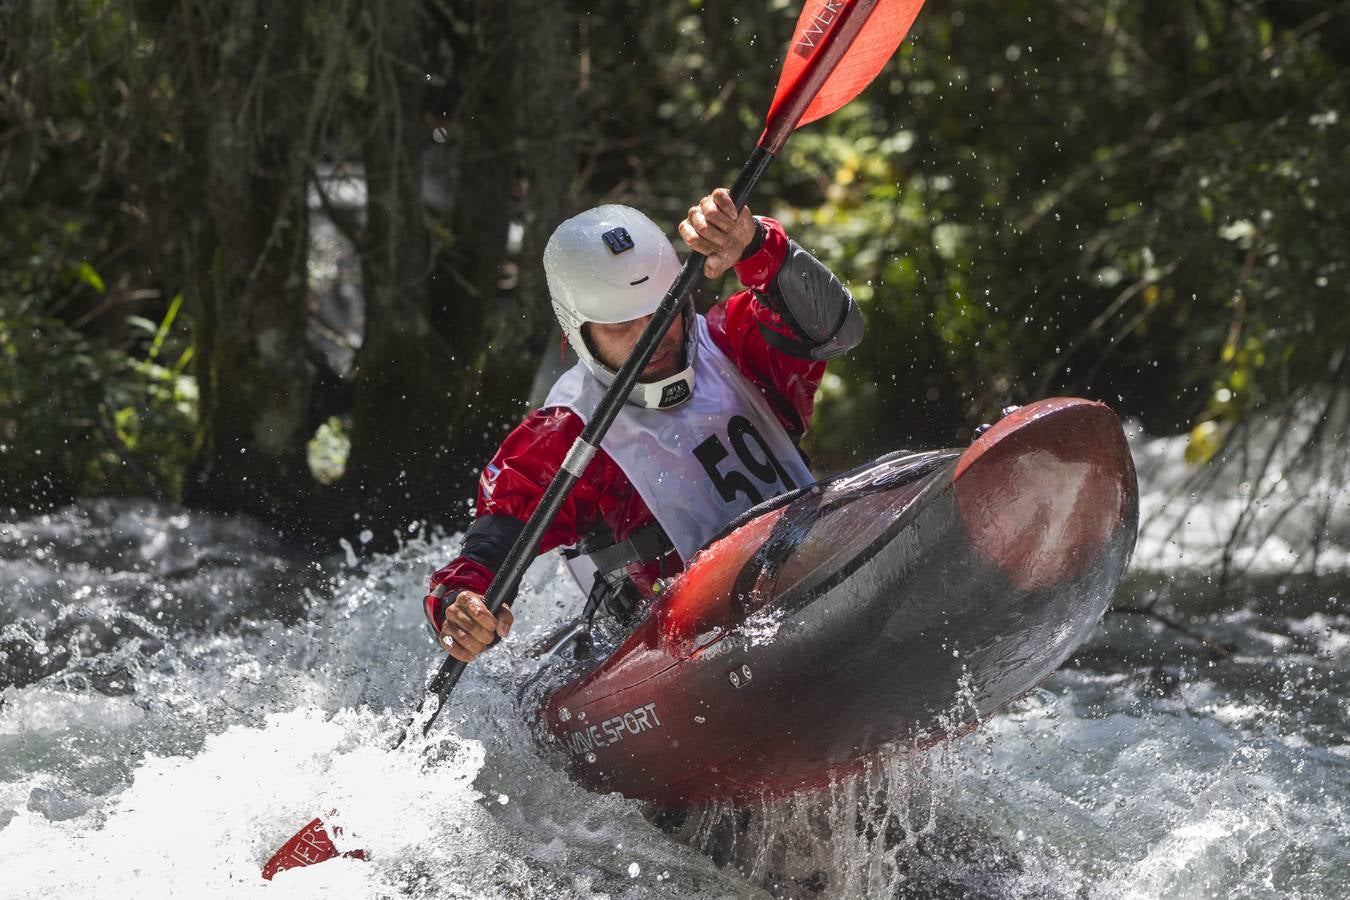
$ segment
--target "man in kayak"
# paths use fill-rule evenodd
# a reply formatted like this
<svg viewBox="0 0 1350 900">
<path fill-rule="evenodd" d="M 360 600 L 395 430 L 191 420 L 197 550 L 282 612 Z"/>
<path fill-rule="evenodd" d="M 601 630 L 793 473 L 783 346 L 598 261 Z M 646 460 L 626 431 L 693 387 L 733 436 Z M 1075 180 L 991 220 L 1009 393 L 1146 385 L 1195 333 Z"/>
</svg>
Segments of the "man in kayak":
<svg viewBox="0 0 1350 900">
<path fill-rule="evenodd" d="M 827 361 L 857 345 L 863 333 L 862 317 L 850 294 L 824 266 L 787 237 L 778 221 L 736 210 L 728 190 L 718 188 L 692 208 L 677 230 L 690 249 L 705 254 L 704 276 L 714 280 L 733 267 L 745 289 L 699 315 L 689 297 L 637 382 L 595 455 L 539 543 L 540 554 L 560 546 L 588 595 L 587 615 L 602 607 L 623 621 L 659 581 L 680 571 L 694 553 L 751 505 L 814 481 L 799 447 Z M 556 381 L 542 408 L 529 414 L 504 441 L 480 477 L 476 514 L 460 556 L 434 574 L 424 609 L 440 643 L 455 659 L 470 662 L 498 636 L 508 635 L 514 617 L 506 604 L 494 618 L 481 599 L 509 550 L 681 268 L 675 249 L 659 227 L 636 209 L 608 204 L 572 217 L 554 230 L 543 255 L 553 311 L 580 361 Z"/>
</svg>

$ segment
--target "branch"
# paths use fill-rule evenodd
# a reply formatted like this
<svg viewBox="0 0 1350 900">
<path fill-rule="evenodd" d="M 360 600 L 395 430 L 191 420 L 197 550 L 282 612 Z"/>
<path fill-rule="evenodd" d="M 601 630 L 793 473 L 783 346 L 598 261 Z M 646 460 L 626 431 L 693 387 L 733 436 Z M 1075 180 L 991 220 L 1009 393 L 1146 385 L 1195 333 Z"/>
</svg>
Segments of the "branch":
<svg viewBox="0 0 1350 900">
<path fill-rule="evenodd" d="M 153 483 L 149 476 L 134 459 L 124 443 L 107 421 L 105 408 L 100 404 L 95 419 L 96 423 L 109 446 L 121 459 L 124 465 L 138 485 L 153 499 L 158 502 L 164 502 L 164 495 Z"/>
<path fill-rule="evenodd" d="M 360 216 L 356 211 L 337 207 L 332 202 L 316 172 L 311 169 L 310 180 L 314 187 L 324 213 L 339 231 L 353 246 L 359 254 L 365 246 L 366 236 L 360 221 Z"/>
<path fill-rule="evenodd" d="M 1062 367 L 1082 346 L 1091 337 L 1099 333 L 1106 323 L 1132 299 L 1146 288 L 1163 280 L 1175 270 L 1182 259 L 1174 260 L 1152 274 L 1147 274 L 1125 288 L 1071 343 L 1067 349 L 1052 362 L 1041 378 L 1036 395 L 1044 397 L 1050 383 Z M 1113 339 L 1107 347 L 1108 351 L 1138 323 L 1138 316 L 1127 325 L 1127 330 Z M 1104 351 L 1099 357 L 1099 364 L 1107 358 Z"/>
<path fill-rule="evenodd" d="M 1151 608 L 1126 606 L 1111 608 L 1108 612 L 1137 615 L 1152 619 L 1198 642 L 1219 659 L 1227 659 L 1238 649 L 1233 644 L 1221 642 L 1216 639 L 1201 633 L 1185 625 L 1173 618 Z"/>
<path fill-rule="evenodd" d="M 1201 101 L 1234 85 L 1240 75 L 1244 75 L 1258 62 L 1265 63 L 1274 57 L 1275 49 L 1271 43 L 1258 56 L 1249 58 L 1245 64 L 1216 77 L 1175 102 L 1167 109 L 1155 110 L 1130 140 L 1117 146 L 1101 158 L 1093 161 L 1065 179 L 1058 189 L 1049 194 L 1049 203 L 1042 210 L 1035 210 L 1018 222 L 1016 227 L 1024 232 L 1033 227 L 1068 196 L 1107 166 L 1145 146 L 1168 119 L 1185 112 Z M 1350 0 L 1318 13 L 1291 30 L 1290 36 L 1295 42 L 1300 41 L 1314 31 L 1334 21 L 1337 15 L 1350 9 Z"/>
</svg>

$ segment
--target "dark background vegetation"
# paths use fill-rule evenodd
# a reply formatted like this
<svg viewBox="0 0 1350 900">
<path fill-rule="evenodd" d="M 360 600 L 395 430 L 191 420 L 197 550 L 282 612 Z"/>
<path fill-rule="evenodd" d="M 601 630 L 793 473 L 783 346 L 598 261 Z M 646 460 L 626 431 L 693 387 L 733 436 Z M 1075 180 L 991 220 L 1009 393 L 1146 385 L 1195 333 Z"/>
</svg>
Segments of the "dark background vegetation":
<svg viewBox="0 0 1350 900">
<path fill-rule="evenodd" d="M 539 259 L 547 235 L 563 217 L 602 201 L 632 203 L 672 228 L 697 195 L 732 178 L 757 138 L 799 3 L 488 0 L 180 0 L 0 0 L 0 506 L 28 512 L 95 495 L 144 495 L 261 517 L 296 535 L 323 537 L 361 527 L 463 523 L 479 467 L 524 411 L 540 358 L 559 353 Z M 1346 265 L 1350 234 L 1350 24 L 1347 5 L 1297 0 L 984 0 L 932 2 L 895 58 L 857 102 L 798 133 L 760 187 L 752 208 L 778 217 L 852 287 L 866 314 L 869 336 L 826 383 L 808 447 L 825 471 L 894 447 L 957 444 L 1006 405 L 1057 393 L 1102 398 L 1155 434 L 1190 433 L 1189 461 L 1201 466 L 1249 423 L 1346 381 L 1350 318 Z"/>
</svg>

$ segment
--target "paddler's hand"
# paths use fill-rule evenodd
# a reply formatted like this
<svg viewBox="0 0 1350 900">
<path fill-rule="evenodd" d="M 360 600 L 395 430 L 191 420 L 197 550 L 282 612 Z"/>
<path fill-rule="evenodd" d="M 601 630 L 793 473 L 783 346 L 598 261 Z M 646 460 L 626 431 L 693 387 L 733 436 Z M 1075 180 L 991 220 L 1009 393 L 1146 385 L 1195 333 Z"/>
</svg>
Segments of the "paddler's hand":
<svg viewBox="0 0 1350 900">
<path fill-rule="evenodd" d="M 481 595 L 467 590 L 458 592 L 453 603 L 447 606 L 440 633 L 440 644 L 456 659 L 467 663 L 471 662 L 491 644 L 495 636 L 506 638 L 513 624 L 513 615 L 508 605 L 503 605 L 495 618 L 488 609 Z"/>
<path fill-rule="evenodd" d="M 742 208 L 738 214 L 729 191 L 724 188 L 718 188 L 689 209 L 688 217 L 679 225 L 678 232 L 691 249 L 705 255 L 704 274 L 709 279 L 718 278 L 739 261 L 743 252 L 755 237 L 756 223 L 748 207 Z"/>
</svg>

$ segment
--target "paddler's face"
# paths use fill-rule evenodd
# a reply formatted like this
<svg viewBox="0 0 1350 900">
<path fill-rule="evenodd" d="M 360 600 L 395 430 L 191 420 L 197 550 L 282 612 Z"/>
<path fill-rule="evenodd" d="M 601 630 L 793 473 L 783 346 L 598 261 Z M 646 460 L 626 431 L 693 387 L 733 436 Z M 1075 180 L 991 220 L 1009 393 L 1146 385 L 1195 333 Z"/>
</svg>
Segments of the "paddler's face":
<svg viewBox="0 0 1350 900">
<path fill-rule="evenodd" d="M 651 317 L 649 316 L 614 324 L 588 323 L 584 326 L 593 351 L 599 360 L 611 370 L 617 371 L 628 358 Z M 648 364 L 639 376 L 639 381 L 652 382 L 673 376 L 685 368 L 684 349 L 685 330 L 684 315 L 675 319 Z"/>
</svg>

